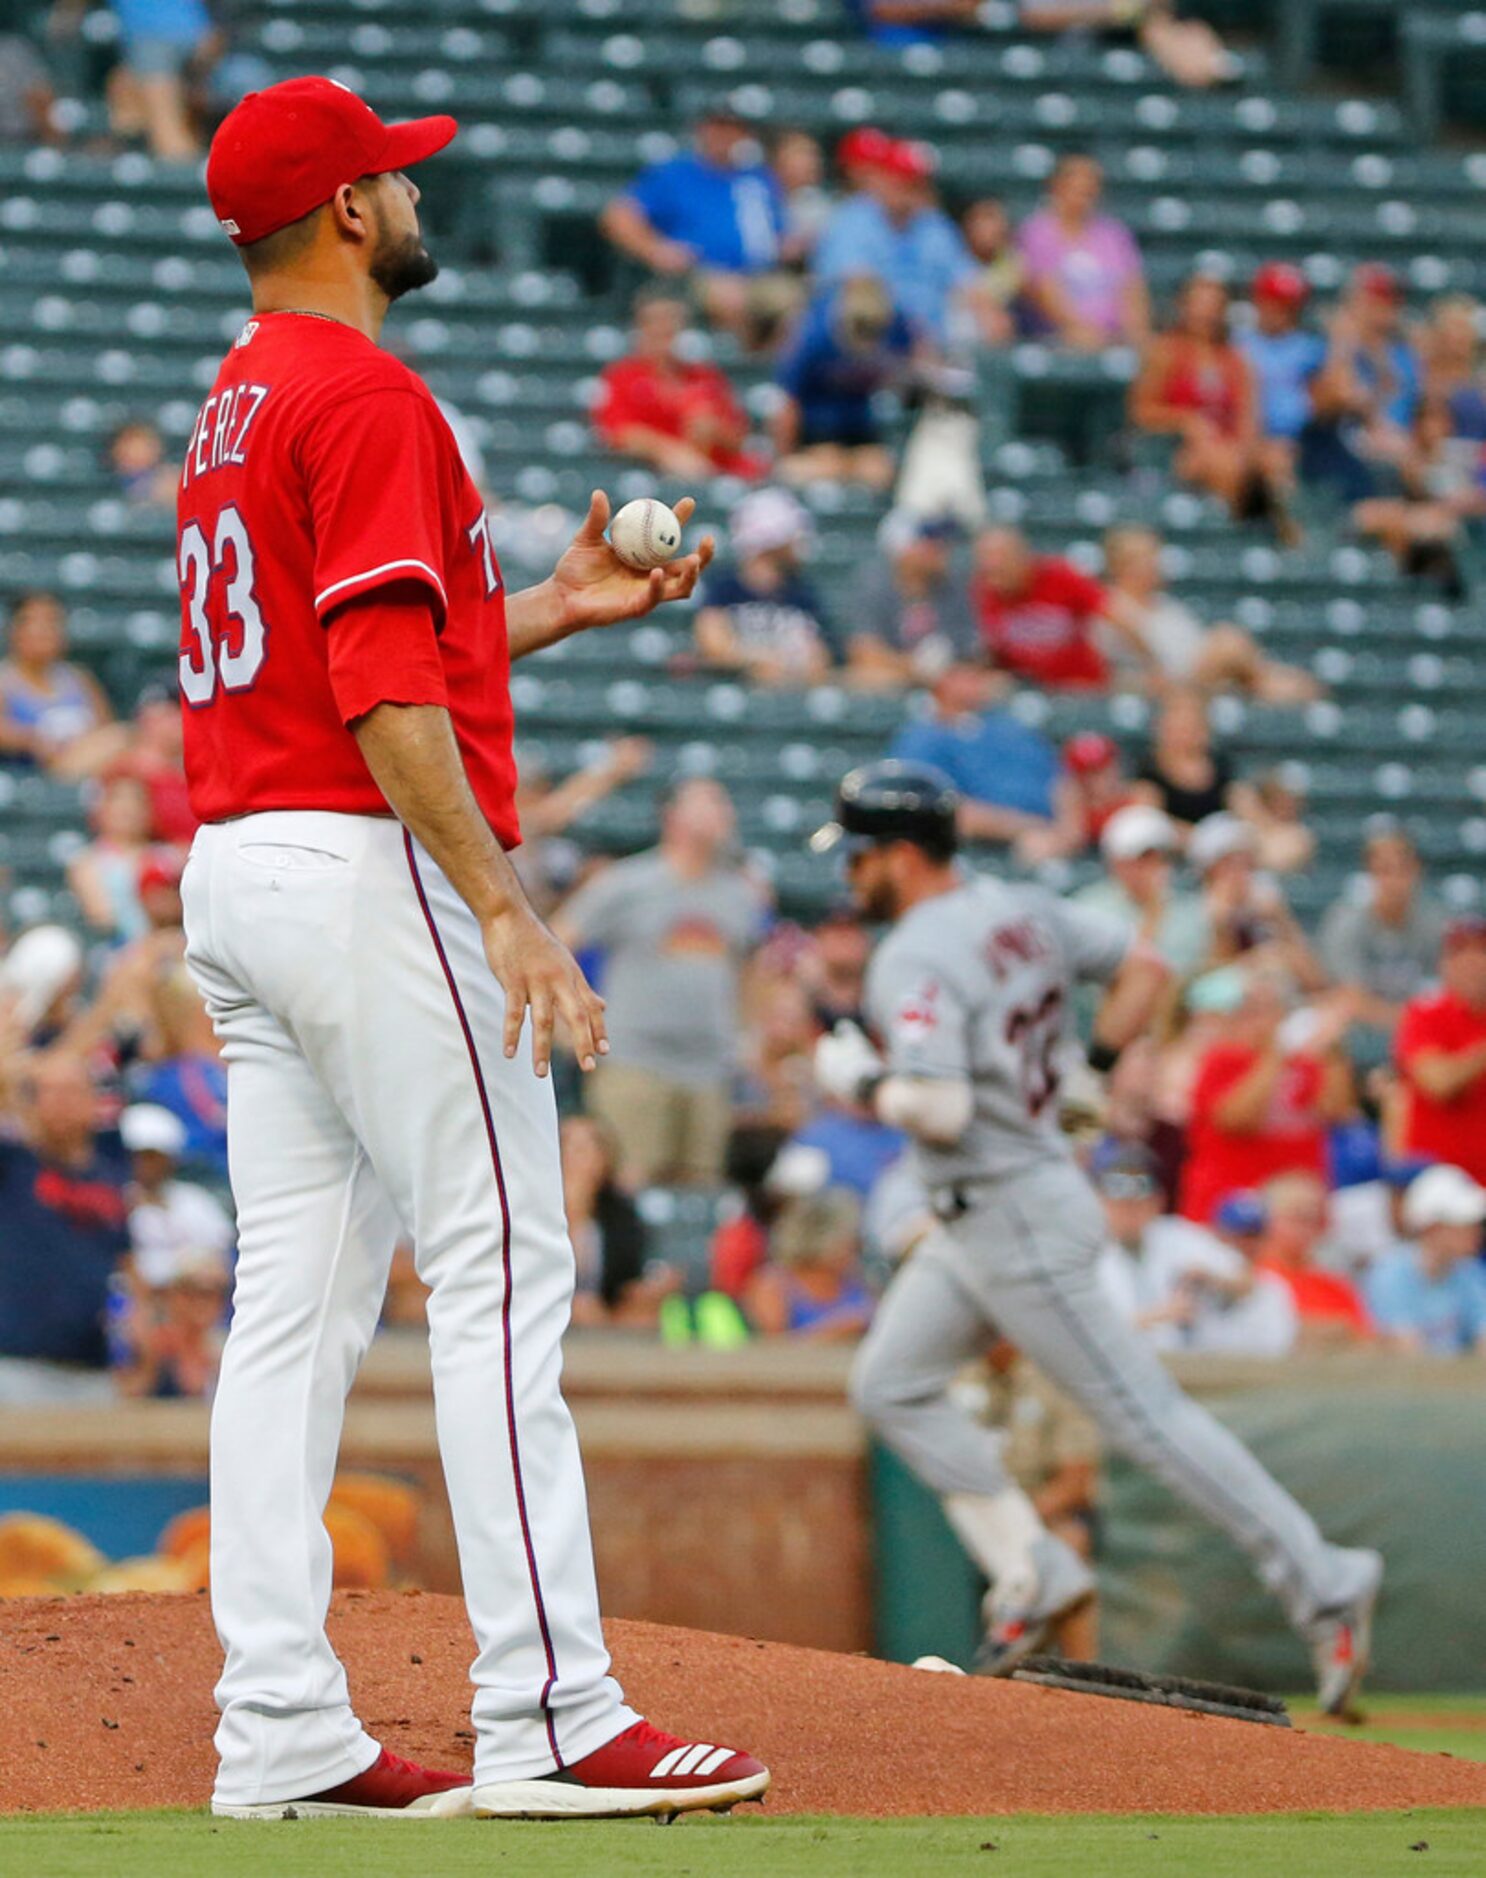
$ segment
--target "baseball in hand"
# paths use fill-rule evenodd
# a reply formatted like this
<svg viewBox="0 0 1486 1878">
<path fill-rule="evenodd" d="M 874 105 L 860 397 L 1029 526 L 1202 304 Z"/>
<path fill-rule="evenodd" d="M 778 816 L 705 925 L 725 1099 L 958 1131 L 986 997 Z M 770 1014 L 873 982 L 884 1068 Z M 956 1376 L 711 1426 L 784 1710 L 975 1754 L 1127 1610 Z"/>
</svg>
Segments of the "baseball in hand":
<svg viewBox="0 0 1486 1878">
<path fill-rule="evenodd" d="M 676 515 L 667 505 L 652 497 L 630 501 L 613 517 L 609 531 L 611 545 L 620 559 L 633 569 L 645 571 L 664 565 L 675 558 L 680 549 L 682 530 Z"/>
</svg>

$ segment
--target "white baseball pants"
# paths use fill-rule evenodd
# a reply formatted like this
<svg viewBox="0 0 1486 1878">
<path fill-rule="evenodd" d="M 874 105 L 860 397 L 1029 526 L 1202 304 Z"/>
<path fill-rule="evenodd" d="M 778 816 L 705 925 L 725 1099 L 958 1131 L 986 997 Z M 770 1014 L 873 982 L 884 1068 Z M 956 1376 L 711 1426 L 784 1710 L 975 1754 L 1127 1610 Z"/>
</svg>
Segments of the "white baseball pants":
<svg viewBox="0 0 1486 1878">
<path fill-rule="evenodd" d="M 1010 1484 L 1000 1433 L 978 1423 L 952 1398 L 951 1383 L 965 1364 L 984 1352 L 994 1333 L 1007 1337 L 1092 1418 L 1109 1444 L 1143 1466 L 1241 1546 L 1300 1631 L 1358 1595 L 1373 1568 L 1369 1554 L 1328 1544 L 1311 1517 L 1227 1428 L 1181 1390 L 1141 1335 L 1121 1319 L 1105 1295 L 1096 1271 L 1105 1229 L 1096 1198 L 1080 1172 L 1059 1162 L 1047 1161 L 974 1189 L 973 1210 L 927 1237 L 894 1279 L 853 1365 L 852 1399 L 886 1445 L 936 1492 L 994 1495 Z"/>
<path fill-rule="evenodd" d="M 226 1665 L 218 1688 L 218 1801 L 237 1804 L 302 1797 L 363 1772 L 379 1752 L 352 1712 L 344 1671 L 324 1635 L 333 1559 L 322 1519 L 335 1468 L 346 1393 L 375 1330 L 399 1226 L 409 1234 L 426 1284 L 438 1434 L 477 1652 L 473 1665 L 476 1783 L 541 1776 L 592 1752 L 635 1719 L 607 1672 L 576 1433 L 560 1391 L 561 1345 L 573 1288 L 552 1088 L 532 1072 L 526 1036 L 515 1061 L 502 1055 L 503 994 L 485 964 L 478 925 L 431 860 L 393 819 L 299 810 L 259 814 L 199 830 L 183 883 L 188 961 L 210 1009 L 228 1063 L 230 1171 L 240 1219 L 234 1312 L 212 1419 L 211 1593 Z"/>
</svg>

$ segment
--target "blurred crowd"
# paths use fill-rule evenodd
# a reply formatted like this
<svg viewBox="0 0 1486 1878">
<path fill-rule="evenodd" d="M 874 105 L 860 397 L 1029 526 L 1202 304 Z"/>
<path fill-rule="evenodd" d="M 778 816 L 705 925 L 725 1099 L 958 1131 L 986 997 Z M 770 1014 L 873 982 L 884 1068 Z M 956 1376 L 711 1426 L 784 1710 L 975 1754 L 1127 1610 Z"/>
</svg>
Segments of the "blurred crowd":
<svg viewBox="0 0 1486 1878">
<path fill-rule="evenodd" d="M 904 697 L 892 754 L 936 764 L 955 782 L 974 863 L 1037 873 L 1128 920 L 1173 966 L 1175 988 L 1155 1034 L 1128 1050 L 1101 1087 L 1074 1052 L 1063 1070 L 1066 1121 L 1106 1210 L 1110 1291 L 1163 1350 L 1281 1359 L 1312 1344 L 1467 1356 L 1486 1339 L 1486 921 L 1446 916 L 1405 827 L 1371 817 L 1348 892 L 1312 932 L 1292 914 L 1285 887 L 1316 855 L 1301 762 L 1246 771 L 1223 745 L 1215 699 L 1301 707 L 1321 696 L 1314 675 L 1276 660 L 1235 620 L 1204 617 L 1169 588 L 1175 558 L 1152 524 L 1111 528 L 1096 559 L 1050 553 L 995 515 L 982 481 L 976 367 L 1013 345 L 1124 355 L 1131 377 L 1126 440 L 1244 527 L 1295 544 L 1308 497 L 1446 596 L 1464 592 L 1463 545 L 1486 511 L 1486 394 L 1477 306 L 1451 297 L 1411 323 L 1397 276 L 1365 261 L 1324 309 L 1300 270 L 1274 262 L 1240 285 L 1198 274 L 1156 307 L 1137 237 L 1106 205 L 1100 162 L 1068 150 L 1022 219 L 993 197 L 945 201 L 932 148 L 860 125 L 830 151 L 797 127 L 761 131 L 718 98 L 680 152 L 643 170 L 602 212 L 600 230 L 635 289 L 630 347 L 600 373 L 591 423 L 614 457 L 711 488 L 728 524 L 677 669 L 779 688 L 823 683 Z M 807 927 L 778 915 L 767 875 L 742 848 L 729 790 L 710 774 L 669 777 L 652 849 L 603 862 L 578 839 L 587 812 L 658 765 L 644 741 L 620 735 L 570 775 L 521 761 L 522 875 L 534 902 L 602 984 L 613 1053 L 564 1103 L 563 1178 L 576 1258 L 575 1327 L 728 1346 L 752 1336 L 847 1342 L 862 1335 L 885 1278 L 932 1226 L 893 1129 L 817 1093 L 810 1069 L 816 1039 L 859 1012 L 872 935 L 844 903 Z M 79 920 L 0 935 L 0 1403 L 209 1394 L 229 1306 L 232 1253 L 224 1067 L 184 962 L 179 880 L 191 833 L 175 698 L 148 688 L 122 717 L 69 649 L 64 604 L 40 591 L 12 604 L 0 673 L 0 777 L 82 786 L 90 818 L 65 863 Z M 232 46 L 229 14 L 201 0 L 117 0 L 103 146 L 193 161 L 215 116 L 260 75 Z M 1179 84 L 1223 84 L 1236 66 L 1216 36 L 1162 0 L 1022 0 L 1024 27 L 1136 43 Z M 49 76 L 86 9 L 63 0 L 0 40 L 0 141 L 66 143 L 78 134 Z M 827 602 L 811 572 L 816 484 L 856 484 L 880 497 L 886 516 L 846 604 Z M 122 502 L 170 509 L 175 476 L 157 427 L 141 418 L 108 439 L 107 468 Z M 1147 730 L 1049 740 L 1026 704 L 1043 692 L 1129 693 Z M 889 45 L 976 30 L 968 0 L 853 0 L 856 28 Z M 1088 1450 L 1050 1431 L 1039 1460 L 1045 1516 L 1072 1532 L 1089 1513 Z M 773 374 L 767 411 L 753 413 L 719 362 L 743 349 Z M 418 1323 L 422 1291 L 406 1249 L 394 1263 L 388 1323 Z M 986 1400 L 1031 1386 L 1006 1348 L 987 1353 Z"/>
<path fill-rule="evenodd" d="M 1407 573 L 1455 598 L 1464 592 L 1461 543 L 1486 514 L 1486 386 L 1480 362 L 1481 311 L 1468 297 L 1447 296 L 1411 323 L 1400 277 L 1377 261 L 1355 266 L 1334 304 L 1316 312 L 1307 276 L 1286 262 L 1259 267 L 1236 305 L 1232 283 L 1217 274 L 1192 275 L 1166 310 L 1154 306 L 1137 237 L 1104 203 L 1103 167 L 1089 153 L 1066 151 L 1051 169 L 1042 202 L 1018 224 L 994 197 L 944 203 L 932 148 L 870 128 L 852 129 L 828 154 L 802 129 L 761 134 L 722 99 L 695 124 L 691 148 L 646 169 L 604 210 L 600 227 L 624 262 L 650 276 L 635 295 L 631 349 L 602 372 L 592 412 L 596 435 L 616 454 L 688 481 L 721 476 L 793 489 L 817 482 L 856 483 L 893 496 L 893 521 L 938 526 L 964 537 L 982 562 L 987 505 L 976 442 L 976 358 L 1018 342 L 1088 353 L 1122 349 L 1136 360 L 1127 416 L 1130 437 L 1161 453 L 1173 477 L 1288 546 L 1300 542 L 1296 488 L 1333 507 L 1359 539 L 1384 544 Z M 806 683 L 822 663 L 859 669 L 808 604 L 774 599 L 784 559 L 796 590 L 808 535 L 762 549 L 757 504 L 740 503 L 717 611 L 750 610 L 759 639 L 778 607 L 812 615 L 814 631 L 794 633 L 810 656 L 764 658 L 769 683 Z M 1197 624 L 1113 618 L 1126 658 L 1159 672 L 1171 658 L 1192 665 Z M 768 415 L 755 424 L 714 355 L 708 326 L 774 363 Z M 996 659 L 996 586 L 980 571 L 975 615 Z M 711 632 L 701 655 L 726 664 L 747 648 Z M 1009 596 L 1025 608 L 1041 604 L 1029 561 Z M 1069 664 L 1053 682 L 1102 683 L 1100 664 Z M 1256 685 L 1251 656 L 1223 666 L 1235 681 Z"/>
<path fill-rule="evenodd" d="M 236 28 L 244 10 L 237 0 L 16 0 L 0 25 L 0 144 L 79 148 L 98 156 L 139 148 L 164 164 L 199 162 L 213 128 L 243 93 L 273 79 L 262 59 L 236 45 Z M 102 116 L 90 114 L 79 95 L 102 88 Z"/>
<path fill-rule="evenodd" d="M 985 863 L 1035 870 L 1083 859 L 1082 900 L 1120 914 L 1172 964 L 1175 988 L 1159 1025 L 1098 1085 L 1074 1049 L 1064 1067 L 1065 1121 L 1107 1210 L 1107 1282 L 1162 1348 L 1278 1358 L 1314 1342 L 1462 1356 L 1486 1339 L 1486 919 L 1446 915 L 1404 828 L 1373 819 L 1351 888 L 1311 933 L 1290 912 L 1285 881 L 1312 858 L 1301 776 L 1287 770 L 1247 777 L 1225 755 L 1200 687 L 1168 685 L 1140 749 L 1085 731 L 1058 750 L 1009 708 L 1003 671 L 962 657 L 933 680 L 931 713 L 904 727 L 895 747 L 946 768 L 962 788 L 965 834 Z M 604 989 L 613 1053 L 565 1104 L 563 1173 L 577 1262 L 576 1324 L 728 1345 L 751 1335 L 837 1341 L 861 1335 L 886 1276 L 932 1226 L 894 1130 L 817 1092 L 810 1067 L 817 1038 L 859 1012 L 873 935 L 845 903 L 807 927 L 777 915 L 767 877 L 740 845 L 731 794 L 714 776 L 682 775 L 662 795 L 658 844 L 623 860 L 587 857 L 563 832 L 588 806 L 654 761 L 649 746 L 630 738 L 561 780 L 528 773 L 523 868 L 549 918 Z M 65 616 L 54 596 L 29 595 L 14 607 L 0 685 L 6 773 L 84 779 L 93 827 L 67 866 L 85 932 L 43 923 L 6 936 L 0 970 L 0 1401 L 55 1401 L 209 1393 L 227 1308 L 233 1239 L 226 1175 L 225 1077 L 214 1035 L 185 968 L 179 880 L 189 827 L 175 702 L 151 690 L 122 722 L 67 654 Z M 404 1254 L 389 1295 L 389 1322 L 417 1322 L 421 1289 Z M 942 540 L 915 534 L 905 553 L 941 555 Z"/>
</svg>

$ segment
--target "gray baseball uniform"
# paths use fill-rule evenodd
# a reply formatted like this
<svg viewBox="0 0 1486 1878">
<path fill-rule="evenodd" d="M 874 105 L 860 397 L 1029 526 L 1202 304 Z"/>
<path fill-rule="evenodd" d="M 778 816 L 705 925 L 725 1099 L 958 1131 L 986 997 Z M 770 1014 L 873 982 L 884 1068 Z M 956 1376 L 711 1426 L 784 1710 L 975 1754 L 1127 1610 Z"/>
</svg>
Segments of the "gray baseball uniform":
<svg viewBox="0 0 1486 1878">
<path fill-rule="evenodd" d="M 1243 1547 L 1298 1628 L 1353 1599 L 1366 1581 L 1369 1556 L 1328 1545 L 1311 1519 L 1225 1427 L 1180 1391 L 1141 1336 L 1119 1318 L 1096 1276 L 1104 1232 L 1101 1208 L 1057 1127 L 1059 1061 L 1073 1041 L 1067 1005 L 1078 980 L 1112 981 L 1131 941 L 1120 922 L 1034 888 L 982 877 L 913 908 L 883 941 L 868 973 L 867 1010 L 893 1073 L 969 1080 L 974 1094 L 973 1119 L 961 1140 L 947 1150 L 914 1144 L 915 1163 L 943 1221 L 895 1277 L 853 1370 L 853 1401 L 887 1444 L 939 1494 L 996 1494 L 1009 1484 L 1000 1437 L 957 1407 L 948 1388 L 963 1365 L 983 1352 L 993 1329 L 1003 1334 L 1095 1420 L 1108 1443 L 1148 1468 Z"/>
</svg>

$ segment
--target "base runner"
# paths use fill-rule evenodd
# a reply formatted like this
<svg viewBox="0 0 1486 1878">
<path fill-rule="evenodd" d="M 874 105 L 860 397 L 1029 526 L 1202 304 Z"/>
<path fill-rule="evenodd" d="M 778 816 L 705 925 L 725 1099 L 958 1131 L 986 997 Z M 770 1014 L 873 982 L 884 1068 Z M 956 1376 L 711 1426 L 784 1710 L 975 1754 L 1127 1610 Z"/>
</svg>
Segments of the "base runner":
<svg viewBox="0 0 1486 1878">
<path fill-rule="evenodd" d="M 376 344 L 390 302 L 434 277 L 406 170 L 454 137 L 451 118 L 387 125 L 341 85 L 306 77 L 248 96 L 224 121 L 209 153 L 207 193 L 248 268 L 254 307 L 200 410 L 180 482 L 178 563 L 184 613 L 180 671 L 191 798 L 202 821 L 184 881 L 188 958 L 224 1045 L 241 1257 L 212 1430 L 211 1597 L 224 1652 L 214 1811 L 237 1818 L 362 1813 L 556 1817 L 675 1812 L 762 1797 L 770 1775 L 745 1753 L 666 1735 L 633 1715 L 611 1675 L 599 1618 L 578 1446 L 558 1380 L 573 1284 L 548 1059 L 559 1018 L 587 1070 L 605 1050 L 602 1003 L 526 902 L 505 851 L 517 842 L 508 660 L 585 627 L 636 616 L 692 590 L 711 547 L 645 576 L 624 568 L 605 541 L 602 495 L 549 582 L 506 597 L 483 506 L 427 386 Z M 324 1628 L 333 1561 L 324 1524 L 348 1388 L 376 1326 L 396 1236 L 409 1233 L 426 1284 L 438 1430 L 474 1639 L 474 1778 L 422 1769 L 382 1749 L 358 1722 Z M 529 1016 L 531 1056 L 517 1052 Z"/>
<path fill-rule="evenodd" d="M 1030 1501 L 1005 1470 L 999 1437 L 956 1405 L 950 1383 L 996 1334 L 1004 1335 L 1094 1419 L 1108 1443 L 1144 1465 L 1243 1548 L 1312 1651 L 1324 1710 L 1344 1711 L 1364 1674 L 1383 1562 L 1375 1552 L 1329 1545 L 1310 1518 L 1227 1429 L 1180 1390 L 1148 1347 L 1106 1301 L 1095 1272 L 1103 1241 L 1102 1213 L 1058 1125 L 1058 1084 L 1073 986 L 1088 980 L 1106 986 L 1090 1058 L 1105 1067 L 1146 1027 L 1166 983 L 1166 965 L 1119 924 L 1034 887 L 963 875 L 955 865 L 957 797 L 939 771 L 887 760 L 850 773 L 840 787 L 836 818 L 813 838 L 817 852 L 844 845 L 852 893 L 865 915 L 891 924 L 870 965 L 865 1008 L 886 1054 L 849 1024 L 821 1040 L 815 1061 L 821 1086 L 842 1100 L 867 1101 L 883 1121 L 904 1128 L 939 1224 L 893 1280 L 853 1369 L 853 1400 L 884 1442 L 936 1491 L 963 1546 L 991 1581 L 980 1672 L 1004 1676 L 1043 1645 L 1056 1623 L 1090 1599 L 1095 1581 L 1075 1552 L 1045 1530 Z"/>
</svg>

